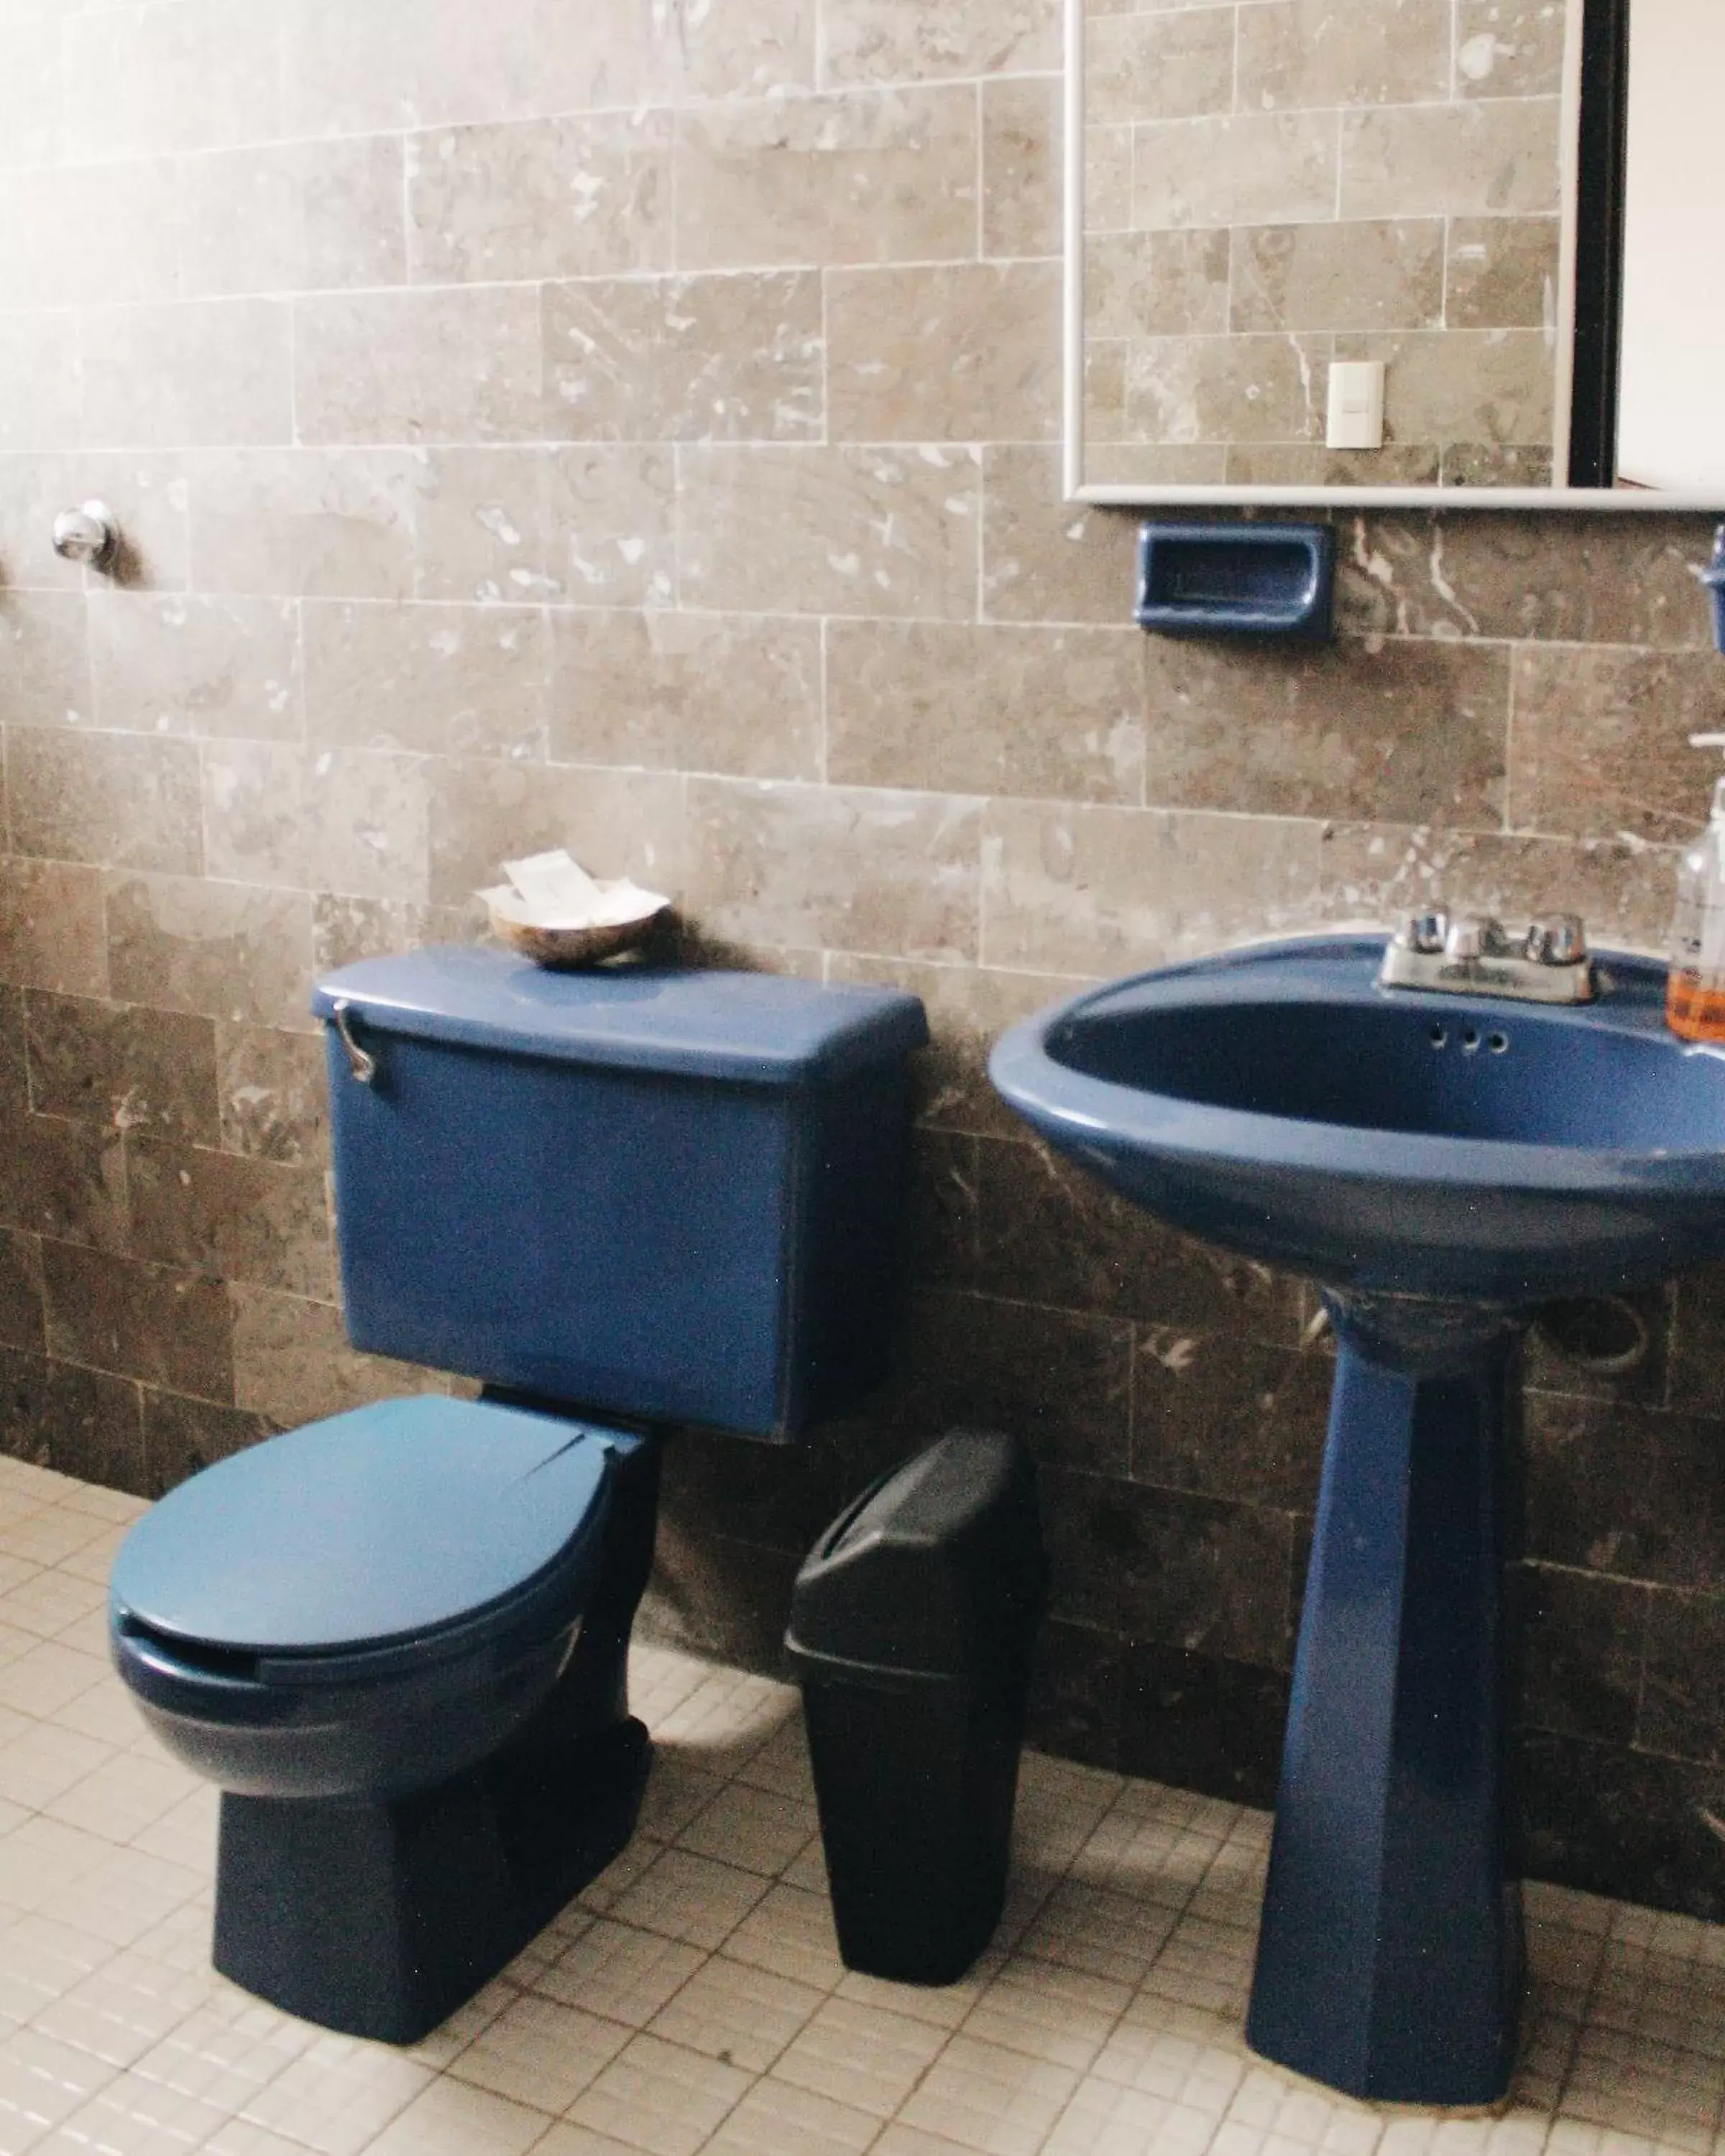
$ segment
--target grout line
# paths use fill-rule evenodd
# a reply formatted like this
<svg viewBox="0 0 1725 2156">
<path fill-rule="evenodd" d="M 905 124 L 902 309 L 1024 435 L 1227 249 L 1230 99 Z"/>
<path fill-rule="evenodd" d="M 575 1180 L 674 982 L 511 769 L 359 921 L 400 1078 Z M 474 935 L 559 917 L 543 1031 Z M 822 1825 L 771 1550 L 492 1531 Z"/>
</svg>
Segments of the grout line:
<svg viewBox="0 0 1725 2156">
<path fill-rule="evenodd" d="M 1517 688 L 1518 644 L 1512 641 L 1508 649 L 1507 692 L 1504 731 L 1504 783 L 1501 821 L 1505 833 L 1514 831 L 1515 773 L 1517 706 Z M 1441 547 L 1440 534 L 1435 543 Z"/>
<path fill-rule="evenodd" d="M 116 300 L 96 296 L 0 305 L 0 321 L 14 318 L 108 316 L 162 313 L 169 310 L 257 310 L 264 304 L 290 307 L 331 301 L 418 299 L 432 301 L 451 296 L 569 285 L 598 288 L 617 285 L 642 288 L 710 281 L 768 280 L 835 271 L 859 278 L 973 266 L 981 259 L 1013 264 L 1059 261 L 1057 251 L 984 257 L 975 253 L 890 256 L 876 260 L 841 262 L 786 256 L 754 261 L 642 267 L 631 261 L 611 269 L 542 267 L 506 275 L 358 283 L 271 285 L 218 292 L 165 291 L 154 296 Z"/>
<path fill-rule="evenodd" d="M 974 106 L 975 259 L 979 262 L 988 259 L 986 223 L 985 83 L 979 79 L 975 86 Z"/>
<path fill-rule="evenodd" d="M 941 76 L 910 75 L 891 80 L 829 85 L 790 83 L 738 95 L 649 100 L 631 104 L 572 106 L 527 114 L 476 112 L 468 116 L 313 131 L 288 130 L 234 143 L 210 143 L 99 157 L 59 158 L 8 167 L 8 180 L 173 161 L 187 162 L 267 153 L 301 146 L 318 149 L 359 142 L 425 138 L 479 129 L 512 131 L 519 134 L 575 123 L 637 121 L 648 116 L 685 113 L 701 116 L 782 109 L 788 105 L 839 100 L 880 105 L 893 100 L 952 98 L 967 89 L 997 83 L 1060 80 L 1060 69 L 1040 67 Z M 1536 94 L 1523 94 L 1519 101 L 1538 101 Z"/>
</svg>

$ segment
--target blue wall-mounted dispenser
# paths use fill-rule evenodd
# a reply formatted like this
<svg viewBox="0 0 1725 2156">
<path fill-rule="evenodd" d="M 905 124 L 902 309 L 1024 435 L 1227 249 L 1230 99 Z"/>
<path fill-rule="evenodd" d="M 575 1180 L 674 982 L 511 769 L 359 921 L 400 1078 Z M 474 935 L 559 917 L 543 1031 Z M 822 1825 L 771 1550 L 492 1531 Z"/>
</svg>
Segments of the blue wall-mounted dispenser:
<svg viewBox="0 0 1725 2156">
<path fill-rule="evenodd" d="M 1327 525 L 1147 523 L 1141 532 L 1137 622 L 1147 631 L 1183 636 L 1268 635 L 1325 642 L 1332 634 L 1335 542 L 1334 529 Z"/>
</svg>

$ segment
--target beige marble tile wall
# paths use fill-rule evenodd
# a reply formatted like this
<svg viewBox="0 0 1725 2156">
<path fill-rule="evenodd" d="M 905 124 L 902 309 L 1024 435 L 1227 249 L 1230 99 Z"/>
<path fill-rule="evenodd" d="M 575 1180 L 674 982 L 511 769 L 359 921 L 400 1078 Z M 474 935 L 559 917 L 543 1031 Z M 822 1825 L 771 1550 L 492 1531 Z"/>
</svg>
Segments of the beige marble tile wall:
<svg viewBox="0 0 1725 2156">
<path fill-rule="evenodd" d="M 1089 0 L 1086 28 L 1086 470 L 1098 482 L 1286 483 L 1548 485 L 1552 474 L 1560 164 L 1558 132 L 1568 0 L 1241 0 L 1240 4 L 1167 4 L 1167 0 Z M 1386 446 L 1376 453 L 1325 453 L 1327 374 L 1332 360 L 1387 362 Z"/>
<path fill-rule="evenodd" d="M 1307 654 L 1147 642 L 1129 626 L 1132 522 L 1063 507 L 1058 489 L 1055 0 L 170 0 L 120 7 L 0 0 L 0 695 L 6 783 L 0 942 L 0 1444 L 80 1475 L 149 1491 L 269 1430 L 421 1381 L 347 1350 L 335 1296 L 311 973 L 349 955 L 470 928 L 470 894 L 507 850 L 554 841 L 679 891 L 699 937 L 773 968 L 908 983 L 934 1014 L 918 1147 L 912 1317 L 901 1383 L 874 1414 L 799 1457 L 710 1437 L 675 1450 L 656 1621 L 687 1639 L 769 1656 L 797 1552 L 871 1468 L 961 1414 L 1023 1430 L 1042 1459 L 1057 1583 L 1037 1712 L 1050 1742 L 1209 1788 L 1268 1790 L 1320 1445 L 1325 1368 L 1302 1291 L 1161 1235 L 1040 1154 L 991 1101 L 983 1052 L 1004 1024 L 1076 982 L 1255 935 L 1425 899 L 1579 903 L 1604 933 L 1656 939 L 1707 773 L 1683 743 L 1725 701 L 1689 567 L 1709 536 L 1692 521 L 1375 521 L 1346 526 L 1341 637 Z M 1718 1912 L 1722 1869 L 1695 1808 L 1720 1794 L 1724 1282 L 1659 1301 L 1648 1365 L 1604 1388 L 1542 1356 L 1527 1441 L 1527 1827 L 1539 1869 Z M 100 493 L 130 535 L 119 578 L 85 578 L 49 550 L 54 511 Z"/>
</svg>

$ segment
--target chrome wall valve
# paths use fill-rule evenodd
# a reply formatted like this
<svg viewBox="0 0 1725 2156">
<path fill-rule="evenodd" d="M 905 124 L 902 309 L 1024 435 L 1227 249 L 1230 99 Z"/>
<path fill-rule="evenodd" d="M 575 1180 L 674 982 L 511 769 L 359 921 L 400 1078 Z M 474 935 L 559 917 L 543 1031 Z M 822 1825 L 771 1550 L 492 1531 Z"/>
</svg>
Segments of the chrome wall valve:
<svg viewBox="0 0 1725 2156">
<path fill-rule="evenodd" d="M 122 538 L 116 519 L 101 501 L 91 499 L 76 509 L 62 511 L 55 519 L 51 536 L 54 550 L 61 558 L 105 572 L 112 567 L 119 555 Z"/>
</svg>

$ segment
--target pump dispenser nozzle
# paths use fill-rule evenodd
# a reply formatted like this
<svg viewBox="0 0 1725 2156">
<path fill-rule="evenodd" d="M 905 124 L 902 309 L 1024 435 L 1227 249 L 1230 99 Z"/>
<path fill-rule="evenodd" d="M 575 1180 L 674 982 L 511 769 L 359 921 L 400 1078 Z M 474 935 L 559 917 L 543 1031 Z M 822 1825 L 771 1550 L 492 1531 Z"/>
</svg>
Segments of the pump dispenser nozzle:
<svg viewBox="0 0 1725 2156">
<path fill-rule="evenodd" d="M 1708 590 L 1712 608 L 1716 649 L 1725 654 L 1725 525 L 1722 525 L 1716 532 L 1712 557 L 1707 567 L 1696 572 L 1699 582 Z"/>
</svg>

